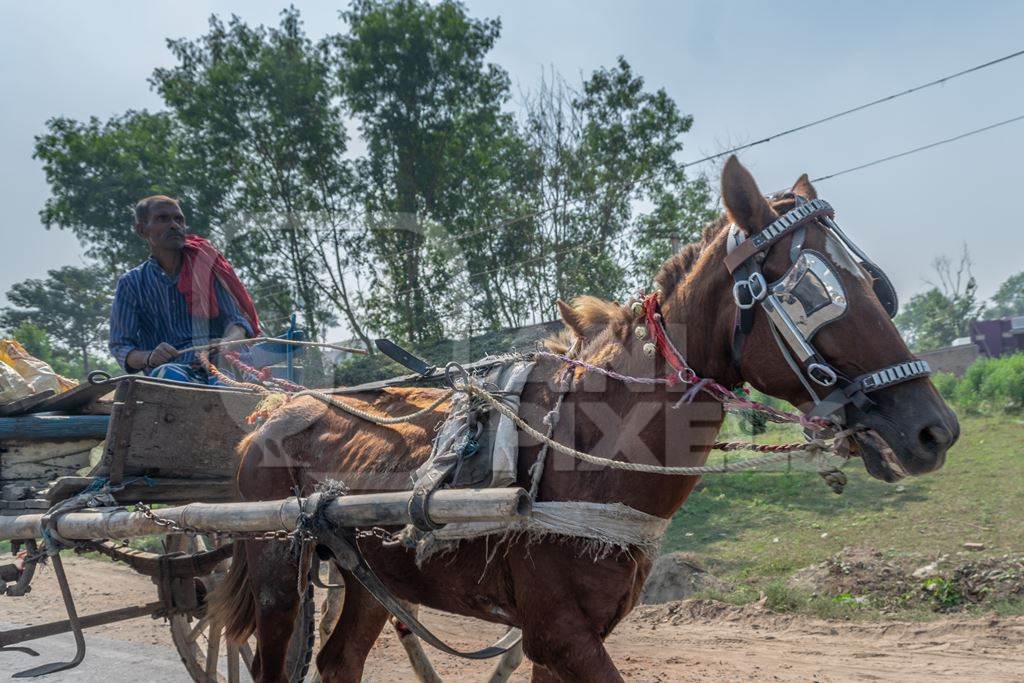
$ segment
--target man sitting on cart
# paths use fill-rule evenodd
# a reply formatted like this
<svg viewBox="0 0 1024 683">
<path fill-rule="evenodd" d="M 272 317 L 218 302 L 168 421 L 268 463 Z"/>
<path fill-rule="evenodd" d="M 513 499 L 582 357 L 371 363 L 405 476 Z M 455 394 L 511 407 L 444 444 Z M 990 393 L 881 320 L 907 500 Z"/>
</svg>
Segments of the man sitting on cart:
<svg viewBox="0 0 1024 683">
<path fill-rule="evenodd" d="M 217 378 L 208 373 L 195 352 L 178 353 L 182 350 L 212 343 L 233 341 L 260 335 L 259 320 L 250 296 L 225 258 L 205 239 L 188 233 L 185 216 L 178 200 L 164 195 L 153 195 L 136 203 L 134 230 L 147 244 L 151 257 L 125 274 L 118 280 L 110 318 L 109 349 L 119 364 L 129 373 L 142 371 L 149 376 L 185 382 L 219 384 Z"/>
</svg>

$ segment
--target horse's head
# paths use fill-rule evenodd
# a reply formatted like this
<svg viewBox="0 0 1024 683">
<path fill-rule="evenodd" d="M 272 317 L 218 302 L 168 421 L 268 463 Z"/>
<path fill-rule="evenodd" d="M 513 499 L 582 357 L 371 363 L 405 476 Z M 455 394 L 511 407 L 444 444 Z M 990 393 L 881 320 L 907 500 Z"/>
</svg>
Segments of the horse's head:
<svg viewBox="0 0 1024 683">
<path fill-rule="evenodd" d="M 735 289 L 728 309 L 744 309 L 734 333 L 733 358 L 741 378 L 768 395 L 782 398 L 810 413 L 831 417 L 849 428 L 870 475 L 892 482 L 907 474 L 922 474 L 939 468 L 959 434 L 958 422 L 927 376 L 927 367 L 914 359 L 893 323 L 897 301 L 887 279 L 839 229 L 827 204 L 821 203 L 805 174 L 788 194 L 770 202 L 761 193 L 750 173 L 732 156 L 724 167 L 721 186 L 722 200 L 732 225 L 726 231 L 726 254 L 719 269 L 728 271 Z"/>
</svg>

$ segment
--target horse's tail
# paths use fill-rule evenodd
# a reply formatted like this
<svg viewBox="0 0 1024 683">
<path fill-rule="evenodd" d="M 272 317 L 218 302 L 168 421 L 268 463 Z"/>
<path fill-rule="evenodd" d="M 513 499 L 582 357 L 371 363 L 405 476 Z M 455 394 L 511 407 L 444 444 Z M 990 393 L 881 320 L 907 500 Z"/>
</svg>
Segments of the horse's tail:
<svg viewBox="0 0 1024 683">
<path fill-rule="evenodd" d="M 236 541 L 234 545 L 232 561 L 226 577 L 214 590 L 208 598 L 207 613 L 213 623 L 224 624 L 226 639 L 232 643 L 242 643 L 255 631 L 255 603 L 250 584 L 244 542 Z"/>
</svg>

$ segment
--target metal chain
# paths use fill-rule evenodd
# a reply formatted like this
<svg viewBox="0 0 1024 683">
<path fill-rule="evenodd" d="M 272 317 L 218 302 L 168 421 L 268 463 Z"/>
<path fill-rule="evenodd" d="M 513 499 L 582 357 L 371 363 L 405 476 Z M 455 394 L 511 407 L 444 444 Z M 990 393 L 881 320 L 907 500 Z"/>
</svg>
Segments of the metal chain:
<svg viewBox="0 0 1024 683">
<path fill-rule="evenodd" d="M 195 535 L 208 534 L 222 536 L 232 540 L 241 540 L 289 542 L 300 532 L 302 541 L 315 541 L 315 537 L 308 532 L 290 531 L 281 529 L 264 532 L 235 532 L 201 528 L 180 525 L 172 519 L 161 517 L 154 512 L 151 507 L 140 502 L 135 504 L 134 511 L 142 513 L 147 519 L 164 528 L 169 532 L 187 535 Z M 357 529 L 356 538 L 377 538 L 384 542 L 389 542 L 393 540 L 394 533 L 381 527 L 374 527 L 367 529 Z"/>
<path fill-rule="evenodd" d="M 238 532 L 183 526 L 171 519 L 158 516 L 148 505 L 140 502 L 135 504 L 134 511 L 142 513 L 146 518 L 170 532 L 193 536 L 207 534 L 222 536 L 232 540 L 277 541 L 291 541 L 296 532 L 281 529 L 262 532 Z M 313 538 L 307 534 L 303 540 L 309 540 Z"/>
</svg>

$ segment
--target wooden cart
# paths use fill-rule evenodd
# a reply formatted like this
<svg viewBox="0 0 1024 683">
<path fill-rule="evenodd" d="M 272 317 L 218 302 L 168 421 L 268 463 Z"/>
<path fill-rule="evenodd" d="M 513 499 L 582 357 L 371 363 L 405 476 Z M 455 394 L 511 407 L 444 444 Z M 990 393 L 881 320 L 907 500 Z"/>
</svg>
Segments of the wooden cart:
<svg viewBox="0 0 1024 683">
<path fill-rule="evenodd" d="M 32 404 L 25 414 L 0 416 L 0 491 L 0 540 L 13 538 L 12 551 L 27 550 L 25 563 L 0 566 L 0 592 L 16 598 L 27 593 L 43 547 L 34 540 L 46 534 L 79 540 L 80 546 L 109 556 L 152 578 L 158 595 L 155 602 L 79 617 L 58 553 L 51 559 L 70 618 L 63 621 L 0 632 L 0 652 L 17 643 L 66 632 L 74 633 L 78 648 L 75 660 L 44 665 L 22 675 L 39 675 L 76 666 L 85 655 L 84 628 L 148 615 L 167 618 L 175 645 L 191 677 L 197 681 L 239 681 L 252 670 L 254 643 L 228 644 L 223 637 L 223 626 L 206 615 L 206 598 L 231 566 L 231 542 L 222 535 L 196 533 L 188 521 L 191 509 L 213 521 L 199 528 L 251 533 L 295 529 L 303 504 L 328 516 L 330 528 L 351 530 L 366 526 L 400 526 L 411 522 L 411 490 L 333 498 L 324 492 L 305 499 L 242 503 L 235 496 L 236 445 L 250 428 L 246 421 L 263 396 L 246 390 L 185 384 L 137 376 L 104 380 Z M 530 500 L 526 490 L 513 489 L 439 490 L 430 497 L 429 515 L 438 523 L 513 521 L 529 513 Z M 309 670 L 316 634 L 313 584 L 327 592 L 320 634 L 328 634 L 340 610 L 341 587 L 332 571 L 331 586 L 321 582 L 320 563 L 315 560 L 288 648 L 287 680 L 301 682 Z M 392 622 L 420 680 L 438 680 L 415 635 L 399 623 Z M 523 655 L 516 628 L 504 637 L 508 644 L 491 680 L 504 682 Z M 102 539 L 157 533 L 162 539 L 162 553 L 145 552 Z M 31 472 L 46 474 L 79 466 L 88 461 L 81 471 L 30 487 Z M 416 625 L 415 609 L 388 606 L 408 624 Z M 113 400 L 105 406 L 95 404 L 100 395 L 112 393 Z M 141 502 L 146 506 L 134 513 L 121 507 Z M 398 378 L 380 385 L 405 382 L 410 378 Z M 148 505 L 169 505 L 150 512 Z M 95 504 L 96 494 L 108 496 Z M 349 558 L 359 553 L 349 546 Z M 337 560 L 337 546 L 330 546 Z"/>
<path fill-rule="evenodd" d="M 118 503 L 129 505 L 134 503 L 179 505 L 196 502 L 219 503 L 235 500 L 233 480 L 236 465 L 235 446 L 250 427 L 244 422 L 262 396 L 245 390 L 174 383 L 139 376 L 89 385 L 33 406 L 35 413 L 0 417 L 0 483 L 8 499 L 0 501 L 0 515 L 46 510 L 91 488 L 108 485 Z M 89 547 L 128 564 L 137 571 L 153 577 L 159 599 L 153 603 L 81 617 L 83 628 L 146 615 L 167 617 L 176 649 L 195 681 L 237 681 L 253 662 L 253 644 L 228 645 L 222 636 L 223 628 L 205 617 L 205 598 L 230 566 L 230 543 L 213 535 L 165 534 L 162 553 L 147 553 L 108 543 L 90 543 Z M 301 682 L 309 666 L 315 633 L 312 586 L 304 597 L 289 652 L 289 679 Z M 0 634 L 0 645 L 73 630 L 68 620 Z M 21 567 L 5 565 L 6 591 L 12 598 L 28 592 L 34 563 Z M 33 490 L 26 481 L 85 464 L 88 471 L 58 478 Z M 100 436 L 105 436 L 101 458 L 89 468 L 88 457 Z M 95 408 L 96 399 L 113 391 L 109 411 Z"/>
</svg>

